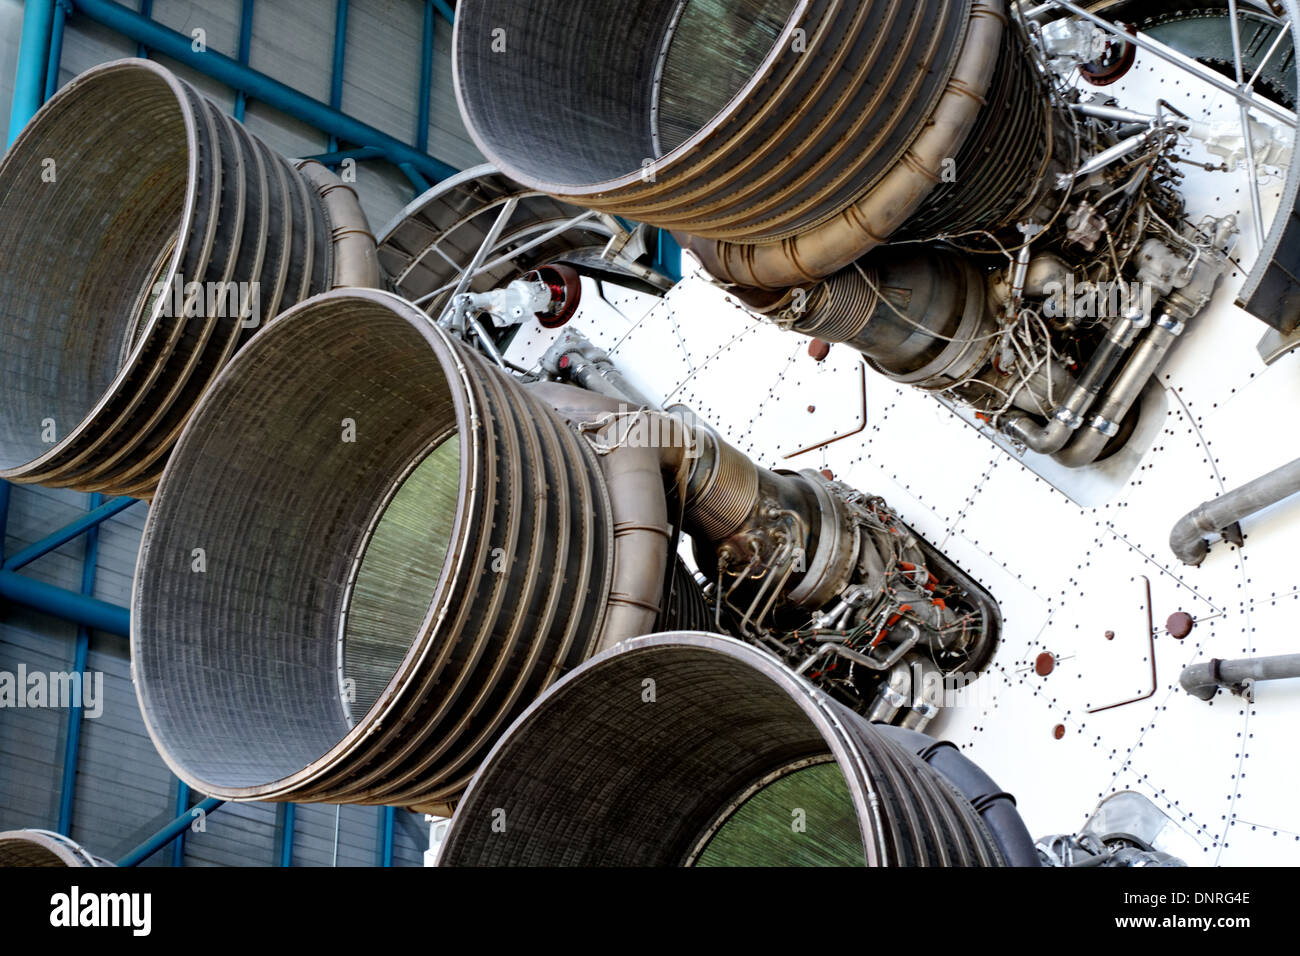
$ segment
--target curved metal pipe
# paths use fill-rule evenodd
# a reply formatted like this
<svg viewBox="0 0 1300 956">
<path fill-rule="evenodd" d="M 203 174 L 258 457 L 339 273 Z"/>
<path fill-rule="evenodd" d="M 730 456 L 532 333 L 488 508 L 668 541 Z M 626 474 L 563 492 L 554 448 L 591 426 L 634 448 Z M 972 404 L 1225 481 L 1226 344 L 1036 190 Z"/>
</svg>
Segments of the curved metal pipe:
<svg viewBox="0 0 1300 956">
<path fill-rule="evenodd" d="M 774 521 L 772 511 L 797 515 L 794 545 L 808 554 L 808 563 L 777 592 L 785 600 L 805 608 L 819 610 L 846 587 L 859 555 L 859 543 L 840 499 L 823 490 L 821 475 L 776 473 L 760 467 L 681 406 L 662 413 L 564 385 L 543 382 L 528 389 L 551 404 L 567 422 L 588 437 L 601 460 L 614 508 L 618 538 L 611 618 L 627 625 L 611 628 L 599 645 L 603 650 L 630 634 L 647 634 L 660 609 L 670 550 L 665 489 L 675 489 L 681 500 L 683 529 L 694 537 L 698 553 L 747 562 L 757 554 L 765 561 L 775 556 L 767 531 Z"/>
<path fill-rule="evenodd" d="M 439 865 L 668 866 L 732 862 L 861 865 L 1003 865 L 1007 860 L 972 804 L 932 767 L 759 650 L 729 638 L 677 632 L 626 641 L 568 675 L 511 727 L 484 763 L 457 810 L 439 857 Z M 777 788 L 796 786 L 807 829 L 801 833 L 789 805 L 777 804 L 771 827 L 747 825 L 746 816 Z"/>
<path fill-rule="evenodd" d="M 336 274 L 366 278 L 335 253 L 326 205 L 310 181 L 191 86 L 150 60 L 131 59 L 101 65 L 74 79 L 44 106 L 0 163 L 0 384 L 0 478 L 148 498 L 158 483 L 167 455 L 200 397 L 234 353 L 277 312 L 333 284 Z M 364 240 L 352 233 L 345 247 L 365 259 Z M 345 221 L 359 228 L 354 211 Z"/>
<path fill-rule="evenodd" d="M 321 200 L 329 220 L 335 267 L 329 288 L 378 288 L 382 286 L 382 275 L 378 259 L 376 240 L 354 189 L 321 163 L 313 160 L 304 160 L 295 164 L 295 169 L 311 182 Z"/>
<path fill-rule="evenodd" d="M 111 862 L 91 854 L 79 844 L 67 837 L 55 832 L 35 829 L 0 832 L 0 867 L 112 867 Z"/>
<path fill-rule="evenodd" d="M 1098 347 L 1084 373 L 1075 383 L 1047 423 L 1041 426 L 1021 412 L 1010 412 L 1004 418 L 1002 429 L 1005 434 L 1040 454 L 1055 455 L 1069 444 L 1083 424 L 1085 413 L 1092 407 L 1149 320 L 1145 317 L 1127 316 L 1117 322 L 1109 335 Z M 1107 396 L 1113 394 L 1123 383 L 1122 377 Z M 1090 463 L 1101 450 L 1099 446 L 1092 457 L 1082 464 Z M 1068 464 L 1063 455 L 1057 459 Z M 1110 439 L 1106 435 L 1101 445 Z"/>
<path fill-rule="evenodd" d="M 1109 388 L 1086 427 L 1079 430 L 1067 446 L 1053 456 L 1060 463 L 1073 468 L 1083 467 L 1096 461 L 1111 438 L 1118 434 L 1121 425 L 1183 331 L 1183 323 L 1171 318 L 1159 318 L 1135 349 L 1113 384 Z"/>
<path fill-rule="evenodd" d="M 627 416 L 635 416 L 636 410 L 613 398 L 571 386 L 552 383 L 541 383 L 529 387 L 528 391 L 549 404 L 571 427 L 582 428 L 594 441 L 609 494 L 615 541 L 614 560 L 606 622 L 595 647 L 598 652 L 628 637 L 651 633 L 660 614 L 665 575 L 669 567 L 670 535 L 664 473 L 664 451 L 656 445 L 626 442 Z"/>
<path fill-rule="evenodd" d="M 417 307 L 386 293 L 353 289 L 317 296 L 273 322 L 222 372 L 179 441 L 147 520 L 132 605 L 132 655 L 136 688 L 147 728 L 167 764 L 193 788 L 222 799 L 311 801 L 439 807 L 459 793 L 496 735 L 552 681 L 590 655 L 602 634 L 612 582 L 615 520 L 597 456 L 549 408 L 431 323 Z"/>
<path fill-rule="evenodd" d="M 1180 685 L 1190 694 L 1202 700 L 1211 700 L 1220 687 L 1239 687 L 1247 681 L 1292 679 L 1300 677 L 1300 653 L 1267 657 L 1232 660 L 1213 659 L 1209 661 L 1186 666 L 1180 675 Z"/>
<path fill-rule="evenodd" d="M 1300 491 L 1300 459 L 1296 459 L 1249 483 L 1218 498 L 1204 502 L 1180 519 L 1172 529 L 1169 542 L 1173 553 L 1185 564 L 1199 567 L 1210 550 L 1206 537 L 1217 535 L 1241 520 L 1282 501 Z"/>
</svg>

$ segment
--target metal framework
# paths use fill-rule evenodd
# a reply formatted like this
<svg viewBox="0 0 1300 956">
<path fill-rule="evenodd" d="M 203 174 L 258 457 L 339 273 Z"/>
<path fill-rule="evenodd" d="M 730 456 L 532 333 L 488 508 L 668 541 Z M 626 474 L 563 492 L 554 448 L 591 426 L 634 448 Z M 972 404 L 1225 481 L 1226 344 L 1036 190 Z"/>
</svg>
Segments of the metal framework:
<svg viewBox="0 0 1300 956">
<path fill-rule="evenodd" d="M 249 67 L 256 0 L 242 0 L 238 49 L 235 59 L 215 51 L 195 52 L 188 37 L 152 21 L 152 0 L 142 0 L 139 13 L 111 0 L 26 0 L 7 145 L 12 143 L 46 100 L 56 93 L 67 17 L 81 15 L 137 42 L 137 55 L 145 59 L 153 50 L 177 60 L 235 90 L 234 117 L 243 122 L 249 100 L 258 100 L 329 135 L 329 151 L 313 158 L 335 167 L 344 161 L 386 160 L 404 172 L 418 195 L 459 170 L 429 154 L 430 98 L 437 16 L 453 25 L 455 12 L 447 0 L 424 0 L 416 142 L 412 146 L 341 111 L 349 0 L 337 0 L 330 101 L 322 103 Z M 137 503 L 134 499 L 91 496 L 87 514 L 6 559 L 4 549 L 11 486 L 0 480 L 0 598 L 78 624 L 73 670 L 85 670 L 93 630 L 130 637 L 129 610 L 93 597 L 100 524 Z M 171 844 L 173 865 L 184 865 L 184 836 L 198 809 L 207 814 L 223 803 L 210 797 L 190 807 L 191 788 L 177 779 L 173 819 L 118 862 L 122 866 L 135 866 Z M 75 593 L 16 573 L 22 567 L 84 535 L 86 539 L 81 590 Z M 69 709 L 65 739 L 57 831 L 66 835 L 71 831 L 83 713 L 79 707 Z M 395 809 L 387 806 L 380 813 L 377 836 L 379 865 L 393 865 Z M 292 864 L 296 806 L 287 803 L 279 819 L 278 862 L 283 867 Z"/>
</svg>

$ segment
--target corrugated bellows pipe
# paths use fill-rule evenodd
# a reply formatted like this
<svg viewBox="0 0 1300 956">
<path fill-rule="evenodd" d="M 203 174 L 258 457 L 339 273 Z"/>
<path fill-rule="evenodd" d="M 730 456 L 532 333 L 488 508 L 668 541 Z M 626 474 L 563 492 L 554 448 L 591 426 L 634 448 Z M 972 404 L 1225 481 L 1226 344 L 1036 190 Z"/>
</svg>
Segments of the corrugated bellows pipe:
<svg viewBox="0 0 1300 956">
<path fill-rule="evenodd" d="M 609 17 L 606 0 L 461 0 L 455 24 L 455 73 L 462 116 L 482 152 L 508 176 L 560 199 L 678 231 L 717 279 L 743 288 L 778 290 L 804 285 L 835 273 L 890 237 L 921 238 L 1003 226 L 1037 214 L 1053 184 L 1049 171 L 1061 152 L 1050 94 L 1033 67 L 1020 26 L 1009 24 L 1005 0 L 862 0 L 642 0 Z"/>
<path fill-rule="evenodd" d="M 17 867 L 110 867 L 115 864 L 91 854 L 79 844 L 67 837 L 55 832 L 35 829 L 0 832 L 0 868 Z"/>
<path fill-rule="evenodd" d="M 1034 846 L 1011 797 L 953 747 L 903 729 L 873 724 L 819 692 L 761 650 L 731 638 L 679 633 L 632 639 L 595 658 L 558 683 L 508 730 L 481 768 L 457 810 L 438 863 L 446 865 L 702 866 L 823 865 L 889 866 L 1040 865 Z"/>
<path fill-rule="evenodd" d="M 278 155 L 188 84 L 151 60 L 131 59 L 101 65 L 72 80 L 41 109 L 0 163 L 0 479 L 148 497 L 157 485 L 165 460 L 197 400 L 241 345 L 279 312 L 309 296 L 339 286 L 377 286 L 381 281 L 373 237 L 352 189 L 318 163 L 294 163 Z"/>
<path fill-rule="evenodd" d="M 625 615 L 617 593 L 627 572 L 614 557 L 615 513 L 596 452 L 547 405 L 432 324 L 419 308 L 384 291 L 342 290 L 320 296 L 283 314 L 228 365 L 201 403 L 177 445 L 148 516 L 133 601 L 133 668 L 143 716 L 156 746 L 178 776 L 203 793 L 226 799 L 340 802 L 438 808 L 460 793 L 500 732 L 555 679 L 589 657 L 601 642 L 651 631 L 658 605 Z M 649 595 L 659 595 L 668 558 L 665 527 L 658 569 L 650 568 Z"/>
</svg>

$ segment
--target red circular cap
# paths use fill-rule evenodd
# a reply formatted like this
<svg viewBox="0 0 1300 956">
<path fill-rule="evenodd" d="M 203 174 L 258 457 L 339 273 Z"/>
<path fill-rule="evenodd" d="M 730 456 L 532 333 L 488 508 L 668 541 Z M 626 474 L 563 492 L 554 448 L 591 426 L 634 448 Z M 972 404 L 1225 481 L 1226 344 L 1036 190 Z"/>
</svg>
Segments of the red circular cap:
<svg viewBox="0 0 1300 956">
<path fill-rule="evenodd" d="M 1035 671 L 1040 676 L 1048 676 L 1054 669 L 1056 661 L 1053 654 L 1049 652 L 1044 652 L 1039 654 L 1035 661 Z"/>
<path fill-rule="evenodd" d="M 568 355 L 563 355 L 559 360 L 558 364 L 559 368 L 563 370 L 568 368 L 570 364 L 570 359 Z"/>
<path fill-rule="evenodd" d="M 527 278 L 543 282 L 554 290 L 558 288 L 564 292 L 562 298 L 554 304 L 558 310 L 553 313 L 536 313 L 539 324 L 548 329 L 556 329 L 567 323 L 577 311 L 581 301 L 581 276 L 576 270 L 567 265 L 557 263 L 542 267 L 528 274 Z"/>
<path fill-rule="evenodd" d="M 822 469 L 820 473 L 825 478 L 829 481 L 834 481 L 834 476 L 833 472 L 829 469 Z"/>
<path fill-rule="evenodd" d="M 1136 45 L 1124 41 L 1120 46 L 1118 54 L 1112 57 L 1110 61 L 1083 64 L 1079 69 L 1081 76 L 1094 86 L 1107 86 L 1113 84 L 1127 74 L 1134 64 L 1136 57 Z M 1135 24 L 1121 24 L 1129 34 L 1136 35 L 1137 30 Z"/>
<path fill-rule="evenodd" d="M 830 349 L 830 344 L 822 339 L 814 338 L 810 343 L 808 347 L 808 354 L 815 360 L 819 362 L 824 361 L 828 356 Z"/>
<path fill-rule="evenodd" d="M 1065 736 L 1066 730 L 1065 726 L 1062 724 L 1056 724 L 1053 730 L 1053 735 L 1055 739 L 1060 740 Z"/>
<path fill-rule="evenodd" d="M 1188 612 L 1178 611 L 1168 617 L 1166 626 L 1170 635 L 1179 640 L 1186 638 L 1191 632 L 1195 625 L 1195 621 Z"/>
</svg>

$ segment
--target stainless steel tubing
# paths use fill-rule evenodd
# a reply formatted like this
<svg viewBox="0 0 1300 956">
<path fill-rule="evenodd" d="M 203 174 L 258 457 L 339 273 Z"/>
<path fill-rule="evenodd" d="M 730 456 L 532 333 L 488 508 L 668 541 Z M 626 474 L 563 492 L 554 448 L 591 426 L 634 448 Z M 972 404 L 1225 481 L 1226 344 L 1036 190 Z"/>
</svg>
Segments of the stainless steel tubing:
<svg viewBox="0 0 1300 956">
<path fill-rule="evenodd" d="M 1209 551 L 1207 536 L 1217 535 L 1243 519 L 1300 492 L 1300 458 L 1220 497 L 1204 502 L 1180 519 L 1171 530 L 1169 544 L 1174 553 L 1185 565 L 1200 566 Z"/>
<path fill-rule="evenodd" d="M 0 832 L 0 868 L 15 867 L 109 867 L 113 864 L 90 853 L 70 838 L 54 832 L 34 829 Z"/>
<path fill-rule="evenodd" d="M 467 0 L 458 8 L 455 41 L 457 95 L 467 127 L 484 154 L 510 177 L 565 201 L 680 231 L 714 277 L 739 286 L 782 290 L 829 276 L 885 240 L 921 211 L 924 226 L 939 207 L 958 212 L 951 225 L 988 227 L 1035 192 L 1053 142 L 1045 91 L 1026 93 L 1031 163 L 990 165 L 988 158 L 957 173 L 958 193 L 943 189 L 980 119 L 1004 129 L 1010 102 L 990 101 L 1000 69 L 1027 72 L 1023 49 L 1009 41 L 1005 0 L 920 0 L 910 3 L 813 0 L 652 0 L 624 6 L 612 17 L 604 0 Z M 943 202 L 924 205 L 937 192 Z"/>
<path fill-rule="evenodd" d="M 1180 684 L 1188 693 L 1203 700 L 1211 700 L 1220 687 L 1232 687 L 1241 685 L 1245 681 L 1262 681 L 1300 678 L 1300 654 L 1292 654 L 1250 659 L 1228 660 L 1214 659 L 1210 661 L 1187 666 L 1180 675 Z"/>
<path fill-rule="evenodd" d="M 1119 432 L 1120 426 L 1181 335 L 1184 323 L 1168 317 L 1158 318 L 1136 347 L 1116 378 L 1096 405 L 1086 427 L 1080 429 L 1065 447 L 1053 456 L 1058 462 L 1073 468 L 1086 466 L 1096 461 L 1111 438 Z"/>
<path fill-rule="evenodd" d="M 1039 454 L 1055 455 L 1077 438 L 1078 430 L 1084 423 L 1084 415 L 1096 402 L 1100 393 L 1108 384 L 1142 330 L 1132 317 L 1124 317 L 1117 322 L 1109 335 L 1097 348 L 1083 374 L 1074 384 L 1055 410 L 1054 416 L 1042 426 L 1023 413 L 1014 411 L 1005 416 L 1002 428 L 1005 434 Z M 1108 437 L 1102 439 L 1091 459 L 1080 464 L 1088 464 L 1098 456 Z M 1129 400 L 1129 405 L 1136 397 L 1136 392 Z"/>
<path fill-rule="evenodd" d="M 499 741 L 460 803 L 439 859 L 439 865 L 675 866 L 728 864 L 1001 865 L 1006 859 L 970 801 L 923 760 L 814 688 L 763 651 L 730 638 L 678 632 L 628 640 L 568 675 L 523 715 Z M 794 826 L 791 807 L 807 809 L 804 833 Z"/>
<path fill-rule="evenodd" d="M 73 80 L 44 106 L 0 163 L 0 479 L 147 497 L 153 492 L 170 450 L 197 401 L 235 351 L 278 312 L 340 280 L 376 284 L 372 244 L 356 199 L 332 189 L 323 197 L 316 187 L 332 178 L 320 166 L 297 170 L 186 83 L 150 60 L 132 59 L 100 65 Z"/>
<path fill-rule="evenodd" d="M 194 789 L 223 799 L 340 802 L 441 808 L 460 792 L 498 734 L 549 684 L 590 655 L 601 636 L 613 581 L 614 513 L 596 455 L 545 404 L 437 328 L 419 308 L 386 292 L 354 290 L 327 293 L 295 307 L 258 335 L 223 371 L 200 403 L 169 461 L 146 526 L 132 605 L 132 655 L 136 688 L 147 728 L 167 764 Z"/>
<path fill-rule="evenodd" d="M 542 369 L 551 376 L 568 378 L 582 388 L 615 400 L 627 410 L 658 408 L 657 403 L 637 389 L 616 366 L 607 352 L 597 347 L 578 330 L 569 325 L 541 359 Z"/>
</svg>

